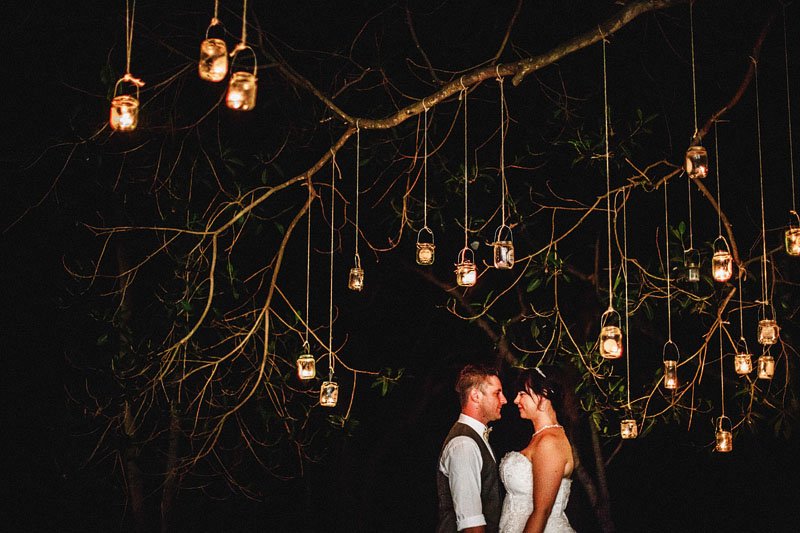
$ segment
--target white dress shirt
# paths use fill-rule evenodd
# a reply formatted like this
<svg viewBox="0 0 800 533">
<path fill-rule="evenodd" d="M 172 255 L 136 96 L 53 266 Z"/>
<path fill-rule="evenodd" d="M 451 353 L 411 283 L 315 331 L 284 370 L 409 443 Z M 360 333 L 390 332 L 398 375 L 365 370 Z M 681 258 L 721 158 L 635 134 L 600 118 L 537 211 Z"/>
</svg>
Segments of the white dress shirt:
<svg viewBox="0 0 800 533">
<path fill-rule="evenodd" d="M 465 436 L 458 436 L 449 441 L 442 454 L 439 465 L 439 469 L 448 479 L 456 517 L 457 527 L 459 531 L 469 527 L 487 525 L 482 511 L 481 492 L 481 472 L 483 464 L 481 452 L 477 444 L 472 438 Z M 485 442 L 493 458 L 494 454 L 484 434 L 487 426 L 472 417 L 461 413 L 457 421 L 473 428 Z"/>
</svg>

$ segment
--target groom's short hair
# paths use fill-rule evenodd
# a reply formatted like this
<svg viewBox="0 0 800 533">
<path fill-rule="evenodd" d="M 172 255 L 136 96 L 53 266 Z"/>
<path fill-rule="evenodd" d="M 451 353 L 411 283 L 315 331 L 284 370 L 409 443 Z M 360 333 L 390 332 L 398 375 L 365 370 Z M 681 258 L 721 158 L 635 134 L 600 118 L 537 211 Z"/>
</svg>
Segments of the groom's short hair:
<svg viewBox="0 0 800 533">
<path fill-rule="evenodd" d="M 458 393 L 460 402 L 462 409 L 467 403 L 470 390 L 474 387 L 481 387 L 489 376 L 498 376 L 498 371 L 494 368 L 489 366 L 483 365 L 467 364 L 460 372 L 454 389 Z"/>
</svg>

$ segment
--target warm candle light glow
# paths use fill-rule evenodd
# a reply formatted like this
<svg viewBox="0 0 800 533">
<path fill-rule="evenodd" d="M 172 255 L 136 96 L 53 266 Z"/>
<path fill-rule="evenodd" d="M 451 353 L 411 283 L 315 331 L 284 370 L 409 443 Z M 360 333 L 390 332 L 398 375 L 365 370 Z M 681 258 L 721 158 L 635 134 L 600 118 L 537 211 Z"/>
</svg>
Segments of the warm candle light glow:
<svg viewBox="0 0 800 533">
<path fill-rule="evenodd" d="M 354 267 L 350 269 L 348 281 L 348 288 L 355 291 L 360 291 L 363 289 L 364 281 L 364 270 L 359 267 Z"/>
<path fill-rule="evenodd" d="M 435 253 L 435 246 L 431 243 L 417 243 L 416 262 L 421 265 L 430 265 L 434 263 Z"/>
<path fill-rule="evenodd" d="M 677 372 L 677 361 L 673 360 L 664 360 L 664 378 L 663 380 L 665 389 L 674 390 L 678 388 L 679 384 Z"/>
<path fill-rule="evenodd" d="M 715 449 L 719 452 L 728 452 L 732 451 L 732 433 L 729 431 L 721 429 L 716 430 L 716 444 Z"/>
<path fill-rule="evenodd" d="M 625 419 L 620 422 L 620 430 L 622 439 L 634 439 L 638 437 L 638 429 L 636 421 L 632 419 Z"/>
<path fill-rule="evenodd" d="M 494 267 L 498 269 L 511 269 L 514 264 L 514 247 L 512 241 L 497 241 L 493 243 Z"/>
<path fill-rule="evenodd" d="M 785 232 L 785 247 L 788 254 L 792 256 L 800 256 L 800 228 L 790 226 Z"/>
<path fill-rule="evenodd" d="M 236 110 L 246 111 L 251 110 L 255 107 L 256 99 L 257 80 L 254 74 L 242 71 L 232 73 L 226 97 L 226 103 L 229 108 Z"/>
<path fill-rule="evenodd" d="M 769 354 L 765 354 L 760 356 L 758 360 L 758 379 L 772 379 L 774 375 L 775 367 L 775 361 L 773 357 Z"/>
<path fill-rule="evenodd" d="M 297 360 L 297 369 L 298 377 L 302 380 L 308 380 L 312 379 L 316 376 L 315 361 L 314 357 L 309 354 L 301 354 Z"/>
<path fill-rule="evenodd" d="M 752 370 L 752 361 L 751 354 L 747 353 L 737 353 L 734 358 L 734 362 L 735 370 L 738 375 L 744 375 L 749 374 Z"/>
<path fill-rule="evenodd" d="M 477 280 L 477 269 L 473 260 L 467 257 L 467 253 L 474 254 L 469 248 L 463 248 L 459 254 L 455 272 L 456 276 L 456 281 L 459 286 L 474 286 Z"/>
<path fill-rule="evenodd" d="M 339 385 L 333 381 L 324 381 L 321 386 L 320 391 L 320 405 L 326 407 L 336 407 L 338 400 Z"/>
<path fill-rule="evenodd" d="M 623 354 L 623 342 L 622 333 L 619 327 L 613 325 L 609 325 L 601 328 L 600 338 L 599 342 L 600 348 L 600 355 L 606 359 L 619 359 Z"/>
<path fill-rule="evenodd" d="M 727 251 L 718 251 L 714 253 L 712 260 L 712 275 L 716 282 L 726 282 L 731 278 L 733 271 L 733 263 L 731 254 Z"/>
<path fill-rule="evenodd" d="M 701 179 L 706 177 L 708 173 L 708 158 L 706 149 L 702 146 L 698 145 L 690 146 L 686 153 L 685 166 L 686 172 L 690 178 L 695 179 L 699 178 Z"/>
<path fill-rule="evenodd" d="M 110 116 L 110 125 L 114 130 L 121 131 L 132 131 L 138 126 L 139 101 L 134 97 L 130 95 L 121 95 L 114 97 L 111 103 Z"/>
<path fill-rule="evenodd" d="M 772 345 L 778 343 L 779 333 L 779 328 L 775 320 L 771 319 L 764 319 L 759 321 L 758 328 L 758 342 L 763 345 Z"/>
<path fill-rule="evenodd" d="M 224 40 L 216 38 L 208 38 L 201 42 L 200 49 L 200 58 L 198 64 L 198 73 L 201 78 L 208 81 L 218 82 L 224 79 L 228 70 L 228 54 L 226 44 Z"/>
</svg>

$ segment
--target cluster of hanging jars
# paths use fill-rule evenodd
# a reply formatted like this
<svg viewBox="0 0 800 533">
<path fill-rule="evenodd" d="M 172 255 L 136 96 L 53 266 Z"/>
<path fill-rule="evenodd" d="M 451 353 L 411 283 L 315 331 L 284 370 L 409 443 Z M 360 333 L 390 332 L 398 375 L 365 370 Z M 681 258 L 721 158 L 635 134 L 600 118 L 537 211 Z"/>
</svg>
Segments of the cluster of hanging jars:
<svg viewBox="0 0 800 533">
<path fill-rule="evenodd" d="M 200 44 L 200 57 L 198 63 L 198 74 L 201 79 L 215 83 L 224 80 L 230 70 L 231 74 L 226 95 L 226 105 L 231 109 L 243 111 L 253 110 L 256 103 L 257 81 L 257 58 L 254 50 L 243 43 L 238 44 L 230 54 L 230 65 L 227 46 L 224 40 L 219 38 L 209 37 L 209 33 L 212 28 L 221 24 L 217 18 L 213 18 L 206 32 L 206 37 Z M 249 50 L 253 55 L 253 67 L 252 72 L 241 68 L 237 70 L 234 65 L 239 52 Z"/>
</svg>

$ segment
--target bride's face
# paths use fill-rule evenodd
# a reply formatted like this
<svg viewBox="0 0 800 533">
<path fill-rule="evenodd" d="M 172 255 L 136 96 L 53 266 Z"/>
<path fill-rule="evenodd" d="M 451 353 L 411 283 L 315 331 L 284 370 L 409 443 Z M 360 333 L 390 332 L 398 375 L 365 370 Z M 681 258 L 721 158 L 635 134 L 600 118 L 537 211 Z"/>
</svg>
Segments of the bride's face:
<svg viewBox="0 0 800 533">
<path fill-rule="evenodd" d="M 539 396 L 531 391 L 520 390 L 518 393 L 514 401 L 515 405 L 519 408 L 520 418 L 527 419 L 531 418 L 531 414 L 537 409 L 539 401 Z"/>
</svg>

